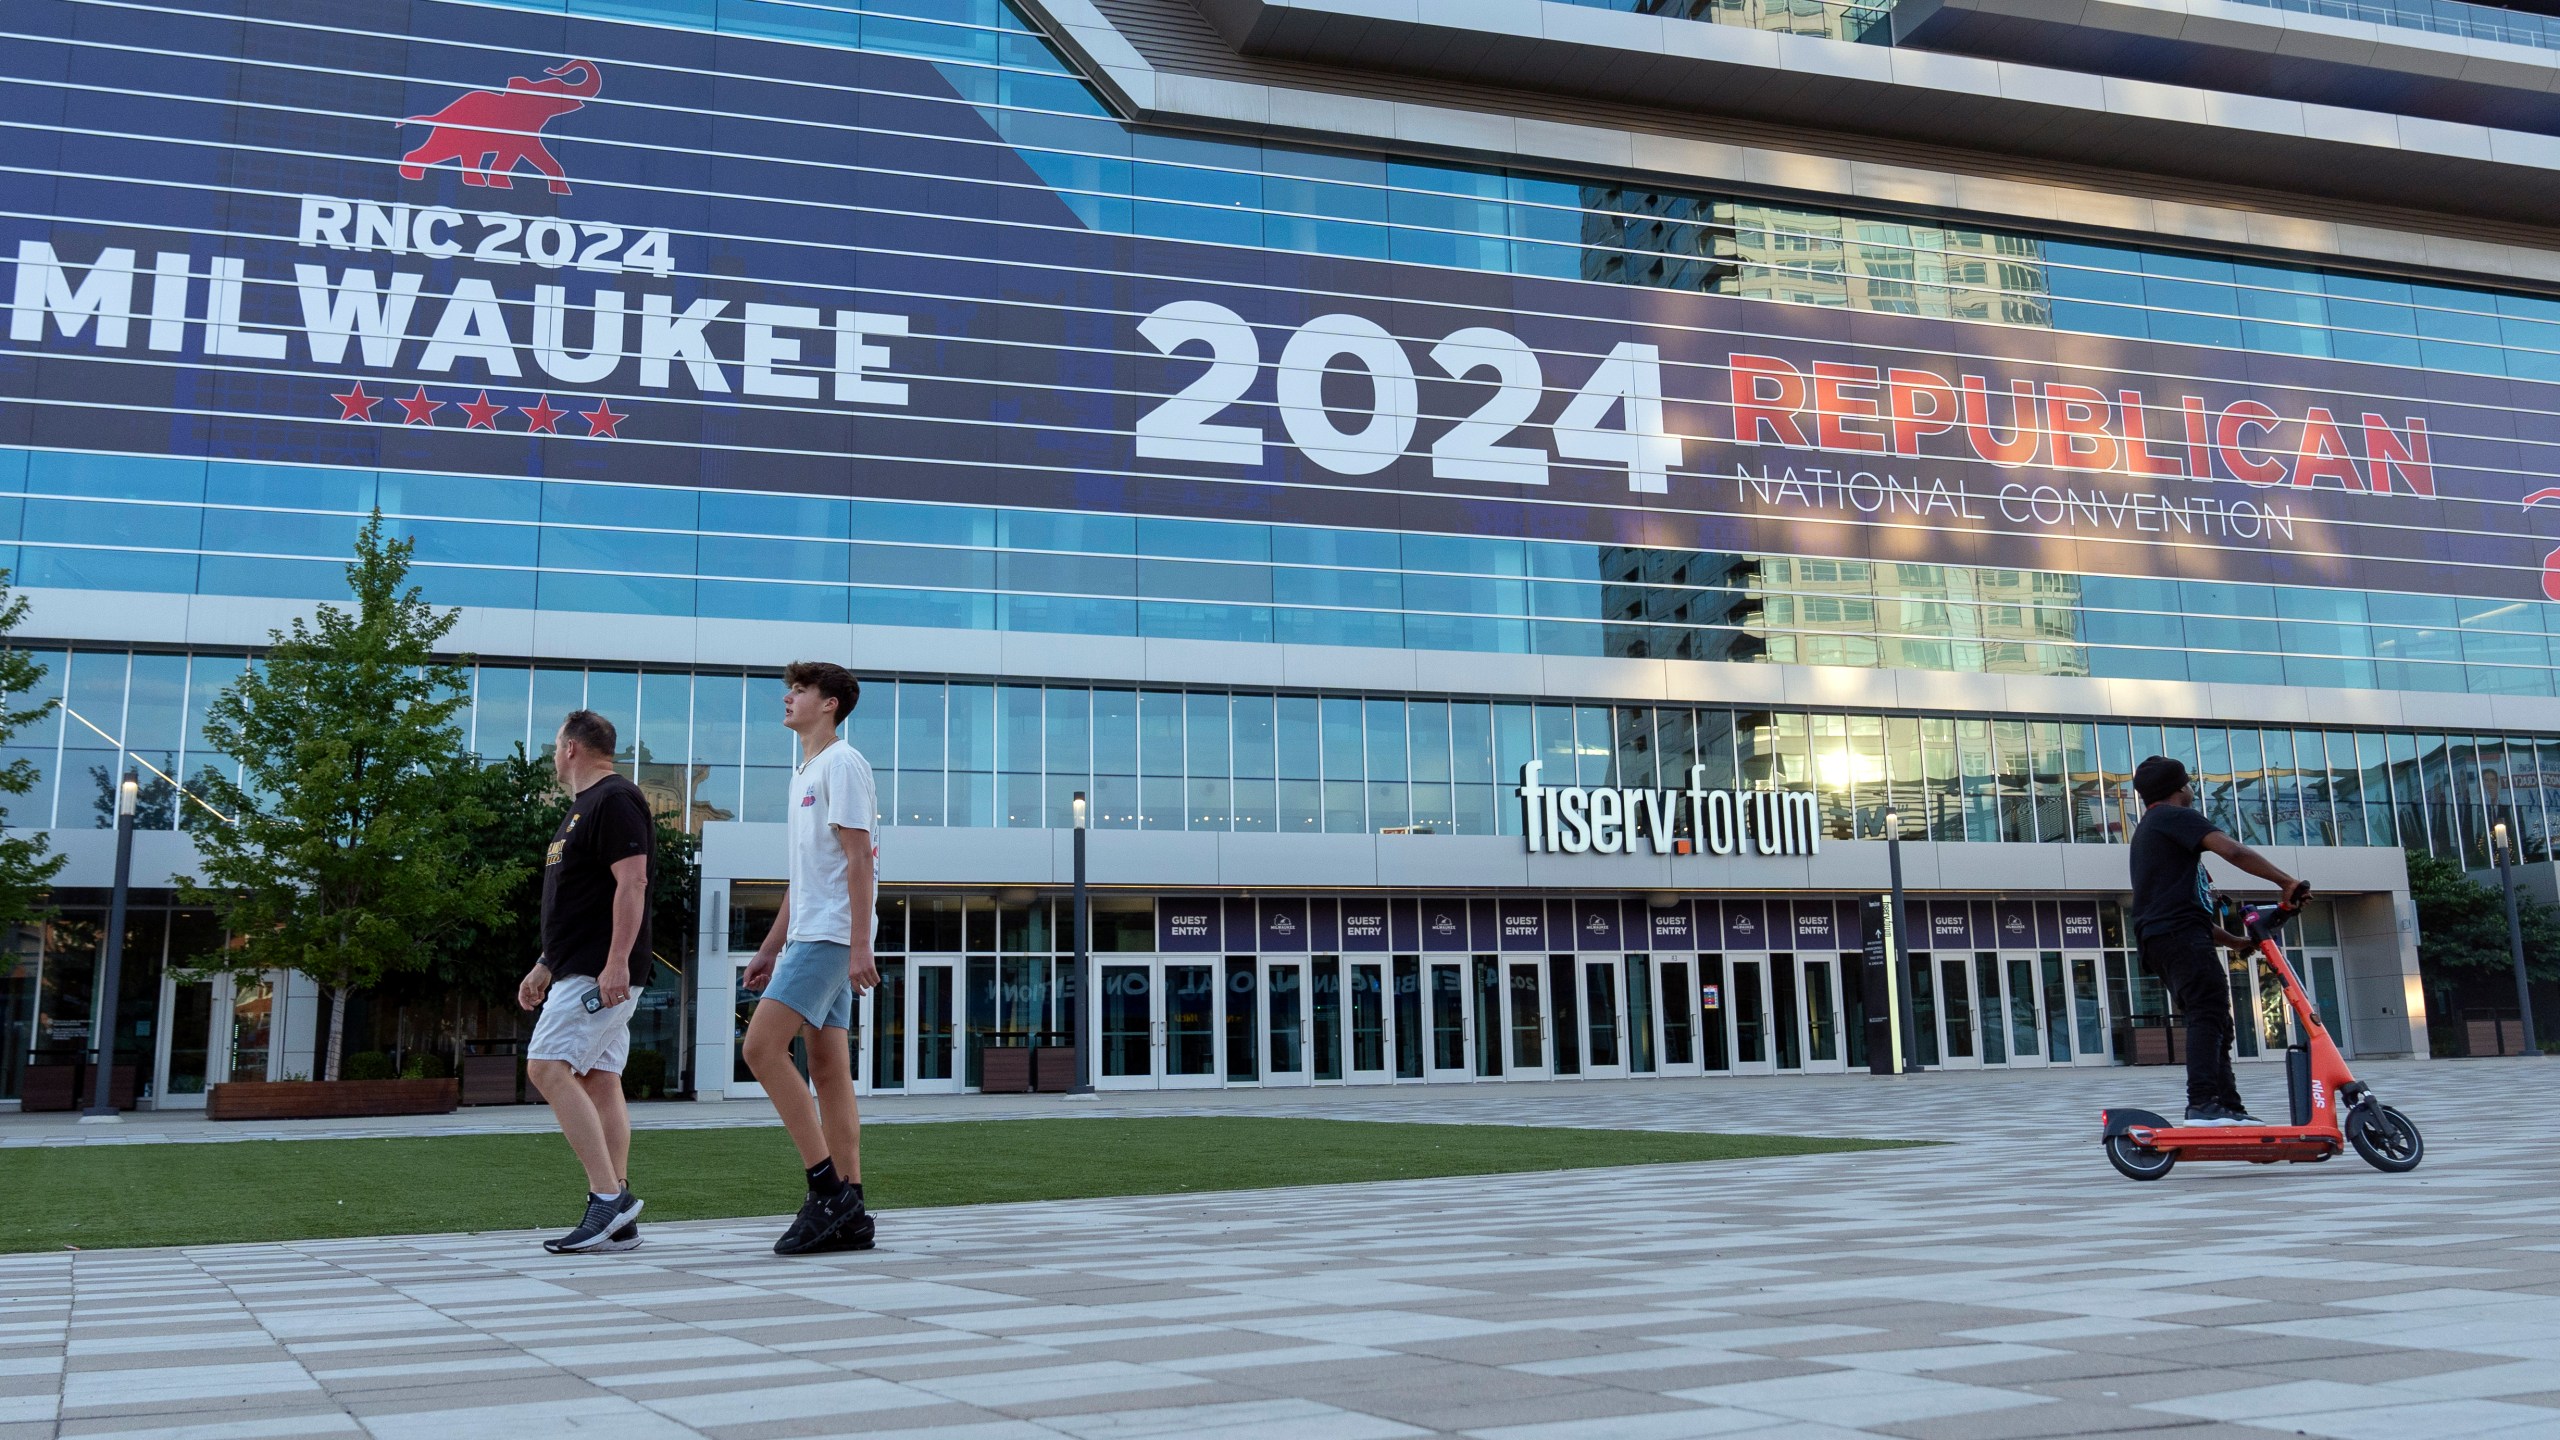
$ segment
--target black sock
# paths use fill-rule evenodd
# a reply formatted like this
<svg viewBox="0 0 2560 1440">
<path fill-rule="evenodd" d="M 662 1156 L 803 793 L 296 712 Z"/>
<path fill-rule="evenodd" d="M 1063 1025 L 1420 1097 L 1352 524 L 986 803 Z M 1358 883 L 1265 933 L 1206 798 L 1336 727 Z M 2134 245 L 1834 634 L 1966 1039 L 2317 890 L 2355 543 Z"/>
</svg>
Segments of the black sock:
<svg viewBox="0 0 2560 1440">
<path fill-rule="evenodd" d="M 814 1195 L 827 1196 L 833 1194 L 840 1182 L 830 1156 L 805 1170 L 805 1174 L 809 1190 Z"/>
</svg>

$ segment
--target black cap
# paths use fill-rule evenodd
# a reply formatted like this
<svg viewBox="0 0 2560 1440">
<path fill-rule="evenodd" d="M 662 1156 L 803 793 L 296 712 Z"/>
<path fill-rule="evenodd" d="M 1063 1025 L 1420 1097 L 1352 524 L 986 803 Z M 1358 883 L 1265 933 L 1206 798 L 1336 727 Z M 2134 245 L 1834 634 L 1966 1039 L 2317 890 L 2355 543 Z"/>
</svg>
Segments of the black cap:
<svg viewBox="0 0 2560 1440">
<path fill-rule="evenodd" d="M 2143 760 L 2135 769 L 2133 780 L 2135 790 L 2146 805 L 2156 804 L 2186 787 L 2190 781 L 2189 772 L 2182 762 L 2170 757 L 2154 755 Z"/>
</svg>

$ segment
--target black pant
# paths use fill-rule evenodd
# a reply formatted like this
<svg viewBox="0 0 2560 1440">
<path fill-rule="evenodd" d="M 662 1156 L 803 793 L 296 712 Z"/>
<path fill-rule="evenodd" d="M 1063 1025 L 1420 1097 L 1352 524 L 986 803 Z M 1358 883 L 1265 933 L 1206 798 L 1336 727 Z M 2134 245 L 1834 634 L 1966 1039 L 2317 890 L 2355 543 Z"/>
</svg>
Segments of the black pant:
<svg viewBox="0 0 2560 1440">
<path fill-rule="evenodd" d="M 2190 1106 L 2218 1104 L 2242 1110 L 2231 1060 L 2234 1026 L 2229 981 L 2222 955 L 2207 930 L 2183 928 L 2142 936 L 2140 953 L 2145 964 L 2164 980 L 2185 1023 L 2188 1102 Z"/>
</svg>

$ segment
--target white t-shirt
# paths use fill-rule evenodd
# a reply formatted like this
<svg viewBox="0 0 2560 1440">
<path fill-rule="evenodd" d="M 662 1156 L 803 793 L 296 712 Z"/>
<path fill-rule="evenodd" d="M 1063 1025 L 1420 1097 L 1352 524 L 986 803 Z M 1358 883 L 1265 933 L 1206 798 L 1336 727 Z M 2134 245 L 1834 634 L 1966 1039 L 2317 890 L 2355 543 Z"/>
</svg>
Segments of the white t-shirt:
<svg viewBox="0 0 2560 1440">
<path fill-rule="evenodd" d="M 872 917 L 868 930 L 877 928 L 876 880 L 877 876 L 876 787 L 871 767 L 859 752 L 839 739 L 794 771 L 788 805 L 789 941 L 825 941 L 850 945 L 852 912 L 846 856 L 832 829 L 859 831 L 869 837 L 874 865 L 874 893 L 867 898 Z"/>
</svg>

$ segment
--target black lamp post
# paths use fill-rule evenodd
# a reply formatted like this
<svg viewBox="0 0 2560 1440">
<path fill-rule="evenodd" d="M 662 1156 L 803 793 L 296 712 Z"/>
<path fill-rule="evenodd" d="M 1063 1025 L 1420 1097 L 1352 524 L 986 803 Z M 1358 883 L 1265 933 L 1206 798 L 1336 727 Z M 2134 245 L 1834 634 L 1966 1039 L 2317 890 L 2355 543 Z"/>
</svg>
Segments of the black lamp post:
<svg viewBox="0 0 2560 1440">
<path fill-rule="evenodd" d="M 1915 1002 L 1908 961 L 1907 941 L 1903 933 L 1906 911 L 1898 810 L 1888 807 L 1883 816 L 1888 852 L 1890 898 L 1885 919 L 1889 948 L 1888 958 L 1894 978 L 1898 1007 L 1901 1013 L 1902 1070 L 1915 1072 L 1924 1068 L 1918 1056 Z"/>
<path fill-rule="evenodd" d="M 1073 862 L 1072 937 L 1073 967 L 1073 1084 L 1067 1094 L 1094 1094 L 1091 1046 L 1088 1038 L 1095 1012 L 1089 970 L 1087 867 L 1087 800 L 1084 792 L 1075 792 L 1072 799 L 1073 834 L 1072 851 Z"/>
<path fill-rule="evenodd" d="M 2537 1056 L 2541 1053 L 2537 1045 L 2523 941 L 2511 862 L 2512 839 L 2507 824 L 2502 820 L 2493 825 L 2493 842 L 2502 882 L 2522 1031 L 2522 1055 Z"/>
<path fill-rule="evenodd" d="M 92 1101 L 79 1123 L 118 1123 L 122 1118 L 112 1102 L 111 1086 L 120 994 L 120 977 L 139 787 L 137 773 L 128 769 L 118 788 L 116 854 L 109 919 L 98 972 L 98 1019 L 95 1029 Z"/>
</svg>

